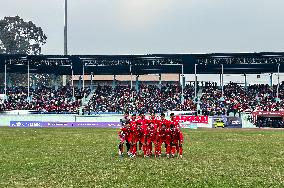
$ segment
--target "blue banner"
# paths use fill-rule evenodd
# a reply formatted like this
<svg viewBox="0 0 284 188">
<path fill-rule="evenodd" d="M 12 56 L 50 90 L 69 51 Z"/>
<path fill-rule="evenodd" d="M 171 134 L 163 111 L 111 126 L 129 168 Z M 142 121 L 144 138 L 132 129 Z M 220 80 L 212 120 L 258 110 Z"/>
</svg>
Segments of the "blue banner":
<svg viewBox="0 0 284 188">
<path fill-rule="evenodd" d="M 118 128 L 122 125 L 121 124 L 120 122 L 50 122 L 32 121 L 10 121 L 10 127 L 50 127 L 88 127 L 107 128 Z"/>
<path fill-rule="evenodd" d="M 10 127 L 43 127 L 43 122 L 37 121 L 10 121 Z"/>
</svg>

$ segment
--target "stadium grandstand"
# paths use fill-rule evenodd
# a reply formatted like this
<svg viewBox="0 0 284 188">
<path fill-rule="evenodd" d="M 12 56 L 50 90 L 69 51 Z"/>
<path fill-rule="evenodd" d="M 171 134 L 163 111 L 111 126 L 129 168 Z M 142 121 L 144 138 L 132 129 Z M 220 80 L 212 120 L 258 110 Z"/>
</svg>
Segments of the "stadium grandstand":
<svg viewBox="0 0 284 188">
<path fill-rule="evenodd" d="M 284 53 L 269 53 L 226 53 L 204 54 L 161 54 L 139 55 L 71 55 L 67 56 L 55 55 L 0 55 L 0 71 L 4 77 L 1 89 L 1 102 L 0 109 L 3 113 L 15 110 L 29 110 L 35 113 L 70 113 L 88 115 L 107 113 L 113 113 L 122 114 L 126 111 L 137 113 L 141 111 L 148 113 L 154 112 L 159 113 L 170 111 L 193 111 L 195 115 L 214 116 L 230 115 L 239 116 L 243 113 L 247 114 L 247 119 L 259 127 L 266 125 L 273 127 L 283 127 L 283 115 L 269 115 L 254 117 L 253 112 L 282 112 L 284 105 L 284 84 L 280 82 L 279 76 L 280 72 L 284 72 L 284 66 L 281 66 L 284 61 Z M 246 74 L 261 74 L 270 73 L 270 83 L 264 84 L 248 84 L 246 80 Z M 230 83 L 224 85 L 224 74 L 244 74 L 244 84 Z M 220 74 L 220 83 L 197 80 L 197 74 Z M 13 85 L 13 80 L 9 79 L 9 74 L 21 74 L 26 82 L 20 85 Z M 44 85 L 32 75 L 48 75 L 52 82 L 50 86 Z M 62 75 L 69 75 L 66 85 L 56 79 Z M 185 74 L 195 74 L 195 80 L 186 83 Z M 276 86 L 272 82 L 272 73 L 278 73 Z"/>
</svg>

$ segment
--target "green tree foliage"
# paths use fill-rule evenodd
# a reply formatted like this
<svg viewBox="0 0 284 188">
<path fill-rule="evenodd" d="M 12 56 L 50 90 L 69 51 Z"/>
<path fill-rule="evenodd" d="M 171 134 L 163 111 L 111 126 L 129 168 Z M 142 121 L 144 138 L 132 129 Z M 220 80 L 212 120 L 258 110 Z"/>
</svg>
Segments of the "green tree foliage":
<svg viewBox="0 0 284 188">
<path fill-rule="evenodd" d="M 16 17 L 4 17 L 4 19 L 0 20 L 0 53 L 11 54 L 21 54 L 36 55 L 41 54 L 41 46 L 45 44 L 47 39 L 46 35 L 44 34 L 42 29 L 41 27 L 37 27 L 34 23 L 30 21 L 26 22 L 21 18 L 18 16 L 14 16 Z"/>
</svg>

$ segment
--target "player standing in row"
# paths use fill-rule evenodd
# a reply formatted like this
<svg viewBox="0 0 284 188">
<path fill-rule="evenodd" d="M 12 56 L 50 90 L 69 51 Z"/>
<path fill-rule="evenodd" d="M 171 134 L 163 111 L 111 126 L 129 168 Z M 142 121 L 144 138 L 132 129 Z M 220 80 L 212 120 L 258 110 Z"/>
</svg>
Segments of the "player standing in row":
<svg viewBox="0 0 284 188">
<path fill-rule="evenodd" d="M 119 145 L 120 150 L 119 154 L 121 155 L 123 151 L 123 143 L 126 142 L 130 143 L 130 155 L 133 157 L 137 155 L 137 144 L 139 144 L 139 150 L 143 149 L 144 157 L 152 156 L 153 146 L 155 146 L 155 156 L 161 156 L 162 144 L 164 143 L 165 145 L 167 157 L 174 157 L 176 152 L 182 157 L 182 148 L 183 138 L 182 133 L 180 130 L 178 122 L 174 120 L 174 116 L 171 114 L 171 121 L 165 120 L 165 114 L 162 113 L 160 117 L 157 117 L 152 113 L 150 117 L 146 118 L 144 114 L 140 113 L 138 118 L 134 113 L 126 124 L 121 129 L 120 134 L 119 132 L 120 138 L 120 147 Z"/>
</svg>

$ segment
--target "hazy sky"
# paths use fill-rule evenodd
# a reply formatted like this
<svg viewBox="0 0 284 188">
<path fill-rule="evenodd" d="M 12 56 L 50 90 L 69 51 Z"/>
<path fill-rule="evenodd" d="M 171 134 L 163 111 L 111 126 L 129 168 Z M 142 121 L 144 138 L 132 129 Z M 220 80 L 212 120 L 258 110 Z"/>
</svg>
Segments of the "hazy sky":
<svg viewBox="0 0 284 188">
<path fill-rule="evenodd" d="M 69 0 L 69 54 L 137 54 L 160 53 L 198 53 L 221 52 L 249 52 L 272 51 L 284 51 L 284 0 Z M 27 20 L 33 21 L 36 25 L 41 26 L 48 37 L 47 43 L 42 50 L 44 54 L 63 54 L 63 30 L 64 0 L 0 0 L 0 17 L 18 15 Z"/>
</svg>

